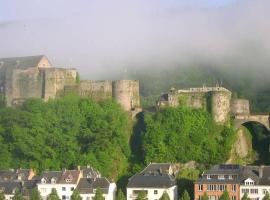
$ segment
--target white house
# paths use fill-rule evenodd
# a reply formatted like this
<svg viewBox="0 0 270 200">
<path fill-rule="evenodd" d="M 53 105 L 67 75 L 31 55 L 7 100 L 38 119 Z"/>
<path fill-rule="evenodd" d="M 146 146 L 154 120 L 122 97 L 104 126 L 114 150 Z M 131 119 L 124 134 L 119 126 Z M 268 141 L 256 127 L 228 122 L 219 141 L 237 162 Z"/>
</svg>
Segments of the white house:
<svg viewBox="0 0 270 200">
<path fill-rule="evenodd" d="M 80 195 L 82 198 L 82 200 L 91 200 L 95 195 L 97 189 L 99 188 L 103 194 L 103 196 L 105 199 L 106 200 L 113 200 L 115 199 L 116 191 L 116 185 L 115 183 L 111 183 L 106 179 L 108 178 L 100 177 L 98 178 L 81 178 L 77 187 L 78 192 L 79 190 Z"/>
<path fill-rule="evenodd" d="M 137 174 L 136 174 L 130 178 L 127 187 L 127 200 L 135 200 L 137 197 L 138 193 L 143 192 L 144 192 L 149 200 L 158 200 L 162 196 L 164 192 L 167 192 L 171 200 L 178 200 L 177 189 L 176 179 L 175 175 L 176 173 L 173 169 L 171 164 L 167 163 L 151 163 L 141 172 Z"/>
<path fill-rule="evenodd" d="M 262 200 L 265 195 L 268 192 L 270 195 L 270 166 L 246 166 L 243 171 L 240 184 L 240 199 L 244 196 L 245 192 L 251 200 Z"/>
</svg>

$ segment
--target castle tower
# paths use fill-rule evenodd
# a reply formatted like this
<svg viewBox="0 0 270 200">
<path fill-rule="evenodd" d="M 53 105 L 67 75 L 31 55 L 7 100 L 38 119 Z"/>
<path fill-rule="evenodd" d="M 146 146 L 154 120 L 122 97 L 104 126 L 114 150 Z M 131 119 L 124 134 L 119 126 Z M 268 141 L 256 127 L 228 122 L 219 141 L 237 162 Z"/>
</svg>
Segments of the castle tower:
<svg viewBox="0 0 270 200">
<path fill-rule="evenodd" d="M 230 111 L 231 93 L 228 89 L 227 91 L 224 90 L 220 91 L 212 91 L 211 94 L 211 113 L 214 121 L 217 123 L 221 124 L 226 122 L 229 118 Z"/>
<path fill-rule="evenodd" d="M 113 81 L 112 87 L 113 99 L 115 99 L 126 111 L 130 111 L 140 107 L 139 85 L 139 81 L 133 80 L 116 80 L 118 81 Z"/>
</svg>

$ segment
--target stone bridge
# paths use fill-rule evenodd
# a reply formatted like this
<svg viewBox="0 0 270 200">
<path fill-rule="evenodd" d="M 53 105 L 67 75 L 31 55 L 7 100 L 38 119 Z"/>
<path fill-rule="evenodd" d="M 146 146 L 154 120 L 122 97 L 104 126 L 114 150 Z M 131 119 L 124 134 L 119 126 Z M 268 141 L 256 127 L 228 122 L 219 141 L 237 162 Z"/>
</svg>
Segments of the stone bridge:
<svg viewBox="0 0 270 200">
<path fill-rule="evenodd" d="M 238 129 L 241 125 L 247 122 L 257 122 L 265 126 L 268 131 L 270 130 L 270 124 L 269 126 L 270 120 L 269 122 L 270 117 L 269 114 L 258 114 L 254 115 L 250 114 L 248 115 L 235 115 L 234 120 L 235 127 Z"/>
</svg>

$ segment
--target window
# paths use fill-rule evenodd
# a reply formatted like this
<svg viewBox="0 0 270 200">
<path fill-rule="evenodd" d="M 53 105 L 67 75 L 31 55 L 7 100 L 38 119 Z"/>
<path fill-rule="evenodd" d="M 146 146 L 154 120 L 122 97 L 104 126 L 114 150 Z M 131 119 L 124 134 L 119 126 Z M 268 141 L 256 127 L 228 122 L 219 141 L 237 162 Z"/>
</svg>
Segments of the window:
<svg viewBox="0 0 270 200">
<path fill-rule="evenodd" d="M 233 179 L 232 175 L 229 175 L 228 179 L 232 180 Z"/>
<path fill-rule="evenodd" d="M 66 187 L 62 187 L 62 191 L 66 191 Z"/>
<path fill-rule="evenodd" d="M 66 181 L 67 182 L 69 183 L 73 181 L 72 180 L 71 178 L 67 178 Z"/>
<path fill-rule="evenodd" d="M 207 179 L 211 179 L 211 176 L 209 175 L 207 175 Z"/>
<path fill-rule="evenodd" d="M 154 194 L 158 194 L 158 190 L 154 190 Z"/>
<path fill-rule="evenodd" d="M 40 188 L 40 192 L 42 193 L 46 193 L 46 188 Z"/>
<path fill-rule="evenodd" d="M 46 179 L 44 178 L 43 177 L 41 181 L 44 185 L 46 183 Z"/>
<path fill-rule="evenodd" d="M 218 179 L 220 180 L 224 180 L 224 175 L 218 175 Z"/>
<path fill-rule="evenodd" d="M 236 196 L 232 196 L 231 199 L 232 200 L 236 200 Z"/>
<path fill-rule="evenodd" d="M 198 185 L 198 190 L 201 191 L 203 191 L 203 185 L 201 184 Z"/>
<path fill-rule="evenodd" d="M 74 187 L 71 187 L 71 191 L 74 191 Z"/>
<path fill-rule="evenodd" d="M 249 189 L 242 189 L 242 193 L 245 194 L 245 193 L 249 194 Z"/>
<path fill-rule="evenodd" d="M 202 200 L 202 196 L 200 195 L 199 194 L 199 199 L 197 200 Z"/>
<path fill-rule="evenodd" d="M 62 195 L 62 200 L 65 200 L 66 198 L 66 196 L 64 195 Z"/>
<path fill-rule="evenodd" d="M 263 189 L 263 194 L 266 194 L 267 193 L 267 189 Z"/>
<path fill-rule="evenodd" d="M 234 193 L 236 190 L 236 185 L 232 185 L 232 189 L 231 189 Z"/>
<path fill-rule="evenodd" d="M 253 194 L 258 194 L 258 189 L 250 189 L 250 193 Z"/>
</svg>

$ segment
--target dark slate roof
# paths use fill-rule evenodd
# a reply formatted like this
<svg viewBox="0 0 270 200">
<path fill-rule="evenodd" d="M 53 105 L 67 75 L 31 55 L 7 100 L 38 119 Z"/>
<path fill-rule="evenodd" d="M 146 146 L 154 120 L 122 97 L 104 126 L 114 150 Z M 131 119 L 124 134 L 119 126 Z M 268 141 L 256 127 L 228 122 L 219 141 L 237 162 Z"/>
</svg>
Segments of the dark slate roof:
<svg viewBox="0 0 270 200">
<path fill-rule="evenodd" d="M 140 187 L 147 188 L 169 188 L 177 184 L 174 176 L 167 174 L 150 174 L 146 173 L 148 174 L 136 174 L 130 178 L 128 183 L 127 187 L 132 188 L 142 188 Z"/>
<path fill-rule="evenodd" d="M 110 182 L 105 178 L 99 178 L 93 179 L 85 178 L 81 178 L 76 189 L 82 194 L 92 194 L 94 193 L 93 190 L 99 188 L 102 192 L 103 194 L 107 194 L 109 190 Z"/>
<path fill-rule="evenodd" d="M 170 172 L 171 164 L 169 163 L 151 163 L 141 172 L 132 176 L 129 180 L 127 187 L 133 187 L 138 188 L 136 187 L 153 188 L 168 188 L 173 186 L 176 185 L 175 175 L 169 174 Z"/>
<path fill-rule="evenodd" d="M 35 56 L 19 57 L 1 58 L 0 59 L 0 68 L 18 68 L 23 69 L 35 67 L 37 66 L 43 57 L 46 57 L 43 55 L 39 55 Z"/>
<path fill-rule="evenodd" d="M 5 171 L 0 171 L 0 181 L 4 181 L 17 179 L 16 178 L 17 176 L 15 171 L 13 170 L 7 170 Z"/>
<path fill-rule="evenodd" d="M 209 170 L 204 173 L 205 174 L 213 175 L 224 174 L 240 174 L 240 172 L 242 168 L 240 165 L 224 164 L 220 165 L 215 165 Z"/>
<path fill-rule="evenodd" d="M 260 167 L 258 166 L 246 166 L 242 168 L 240 178 L 241 179 L 241 183 L 243 183 L 246 179 L 251 178 L 254 182 L 255 180 L 255 184 L 259 184 Z"/>
<path fill-rule="evenodd" d="M 17 190 L 21 191 L 22 186 L 21 182 L 15 181 L 0 181 L 0 189 L 2 192 L 3 190 L 5 194 L 12 194 Z"/>
<path fill-rule="evenodd" d="M 57 183 L 64 184 L 76 184 L 78 182 L 79 174 L 80 176 L 80 171 L 76 170 L 64 170 L 61 176 L 60 175 L 59 182 Z M 69 182 L 65 181 L 68 179 L 72 180 Z"/>
<path fill-rule="evenodd" d="M 56 182 L 57 184 L 62 174 L 62 172 L 60 171 L 44 171 L 37 177 L 38 183 L 41 183 L 41 179 L 44 178 L 46 179 L 47 183 L 50 183 L 52 178 L 55 178 L 56 180 Z"/>
<path fill-rule="evenodd" d="M 270 166 L 262 166 L 262 175 L 259 182 L 260 185 L 270 185 Z"/>
</svg>

